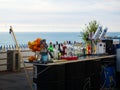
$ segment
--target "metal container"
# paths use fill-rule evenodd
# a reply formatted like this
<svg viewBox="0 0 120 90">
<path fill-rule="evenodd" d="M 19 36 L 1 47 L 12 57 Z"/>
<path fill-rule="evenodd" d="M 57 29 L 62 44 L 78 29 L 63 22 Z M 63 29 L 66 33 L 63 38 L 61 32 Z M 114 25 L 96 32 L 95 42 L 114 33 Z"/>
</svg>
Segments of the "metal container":
<svg viewBox="0 0 120 90">
<path fill-rule="evenodd" d="M 18 50 L 8 50 L 7 53 L 7 70 L 10 71 L 19 71 L 20 69 L 20 59 L 19 55 Z"/>
</svg>

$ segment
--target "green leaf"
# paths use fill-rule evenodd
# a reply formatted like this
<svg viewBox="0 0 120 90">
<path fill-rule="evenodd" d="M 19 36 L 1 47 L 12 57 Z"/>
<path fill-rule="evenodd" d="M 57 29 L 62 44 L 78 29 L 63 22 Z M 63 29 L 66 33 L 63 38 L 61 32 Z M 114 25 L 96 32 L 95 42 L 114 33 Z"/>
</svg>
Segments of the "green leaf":
<svg viewBox="0 0 120 90">
<path fill-rule="evenodd" d="M 81 31 L 81 35 L 82 39 L 86 42 L 89 42 L 88 36 L 89 38 L 89 33 L 95 32 L 93 33 L 95 33 L 97 29 L 100 24 L 95 20 L 91 21 L 87 24 L 89 25 L 85 24 L 85 29 L 83 29 L 82 33 Z"/>
</svg>

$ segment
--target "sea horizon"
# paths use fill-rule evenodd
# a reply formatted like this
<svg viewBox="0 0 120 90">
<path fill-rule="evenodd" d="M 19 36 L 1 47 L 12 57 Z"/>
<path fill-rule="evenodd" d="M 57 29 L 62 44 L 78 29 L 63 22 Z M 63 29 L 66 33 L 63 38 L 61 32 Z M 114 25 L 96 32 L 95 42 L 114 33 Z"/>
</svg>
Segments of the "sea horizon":
<svg viewBox="0 0 120 90">
<path fill-rule="evenodd" d="M 19 44 L 26 44 L 29 42 L 27 41 L 32 41 L 36 39 L 37 38 L 39 38 L 46 39 L 47 43 L 51 42 L 55 43 L 57 40 L 60 44 L 61 43 L 65 41 L 69 41 L 73 42 L 75 41 L 79 42 L 83 42 L 82 38 L 80 36 L 81 32 L 14 32 L 16 38 Z M 10 32 L 0 32 L 0 39 L 1 37 L 0 41 L 0 45 L 11 45 L 15 44 L 14 41 L 14 39 L 12 35 L 10 34 L 8 33 Z M 108 32 L 107 31 L 106 36 L 112 36 L 110 37 L 116 36 L 120 36 L 120 32 Z"/>
</svg>

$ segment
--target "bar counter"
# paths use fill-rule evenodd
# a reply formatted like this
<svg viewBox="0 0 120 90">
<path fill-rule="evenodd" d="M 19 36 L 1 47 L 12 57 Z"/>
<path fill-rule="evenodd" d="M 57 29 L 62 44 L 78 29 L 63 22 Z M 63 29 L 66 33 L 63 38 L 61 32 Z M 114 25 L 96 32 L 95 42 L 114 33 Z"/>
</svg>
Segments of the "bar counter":
<svg viewBox="0 0 120 90">
<path fill-rule="evenodd" d="M 101 75 L 102 65 L 110 65 L 115 66 L 116 56 L 117 55 L 100 55 L 102 56 L 94 55 L 90 56 L 86 56 L 80 57 L 79 58 L 78 60 L 68 60 L 70 61 L 62 60 L 54 60 L 53 63 L 42 64 L 38 63 L 34 63 L 33 66 L 33 83 L 35 90 L 100 90 L 101 86 L 102 88 L 101 81 Z"/>
</svg>

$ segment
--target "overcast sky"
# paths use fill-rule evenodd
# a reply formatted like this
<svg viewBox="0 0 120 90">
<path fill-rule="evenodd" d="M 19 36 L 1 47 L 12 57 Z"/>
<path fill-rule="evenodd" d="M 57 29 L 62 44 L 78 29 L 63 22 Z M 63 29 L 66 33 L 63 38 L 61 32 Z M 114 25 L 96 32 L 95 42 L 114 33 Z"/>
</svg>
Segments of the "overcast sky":
<svg viewBox="0 0 120 90">
<path fill-rule="evenodd" d="M 21 32 L 27 31 L 31 32 L 32 31 L 43 31 L 41 32 L 50 31 L 54 32 L 57 31 L 63 31 L 80 32 L 85 26 L 85 24 L 87 24 L 92 20 L 96 20 L 104 27 L 108 27 L 108 31 L 111 32 L 119 31 L 120 33 L 120 0 L 0 0 L 0 32 L 9 30 L 9 26 L 12 25 L 15 31 L 23 31 Z"/>
</svg>

